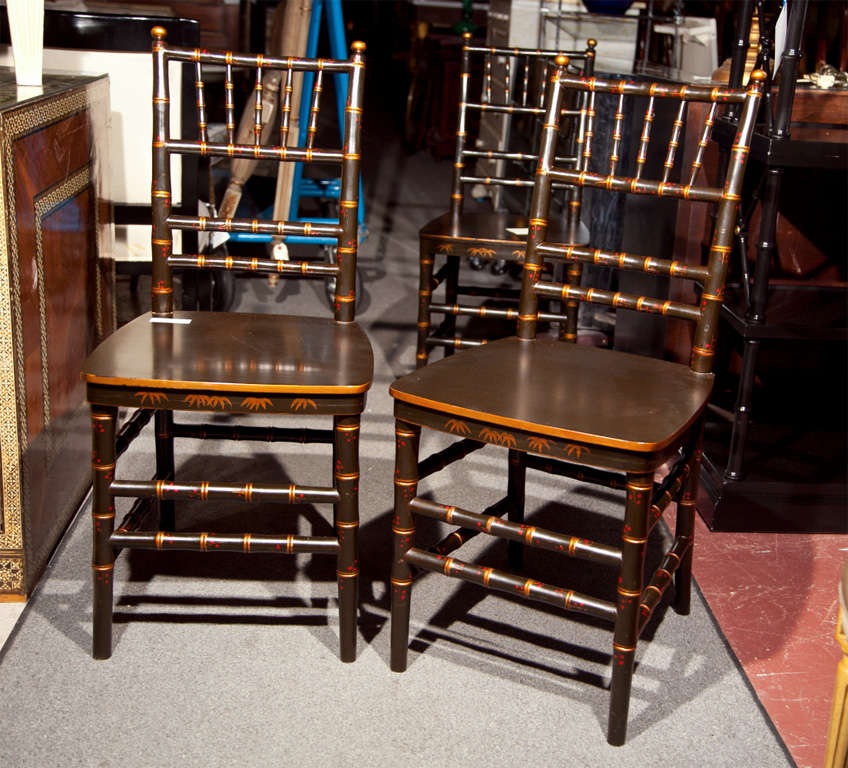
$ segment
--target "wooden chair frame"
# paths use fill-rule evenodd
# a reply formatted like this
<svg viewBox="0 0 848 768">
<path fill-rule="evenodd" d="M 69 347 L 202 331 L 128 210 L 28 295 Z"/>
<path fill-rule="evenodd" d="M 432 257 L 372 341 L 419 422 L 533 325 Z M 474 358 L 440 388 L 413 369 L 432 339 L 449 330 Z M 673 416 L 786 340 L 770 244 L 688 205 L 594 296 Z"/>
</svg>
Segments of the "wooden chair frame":
<svg viewBox="0 0 848 768">
<path fill-rule="evenodd" d="M 318 60 L 204 51 L 166 45 L 164 28 L 153 28 L 153 250 L 152 311 L 121 328 L 94 351 L 83 369 L 93 426 L 93 656 L 106 659 L 111 653 L 114 557 L 123 549 L 261 552 L 288 554 L 304 552 L 335 555 L 339 597 L 340 653 L 343 662 L 355 659 L 358 576 L 358 441 L 360 421 L 374 363 L 368 339 L 354 322 L 361 121 L 365 45 L 353 42 L 350 61 Z M 212 218 L 174 214 L 171 210 L 170 156 L 175 153 L 200 156 L 240 157 L 342 165 L 339 224 Z M 270 272 L 295 277 L 336 277 L 333 318 L 175 311 L 173 300 L 173 268 L 236 269 Z M 264 441 L 331 443 L 333 483 L 323 487 L 175 479 L 174 440 L 178 437 Z M 293 504 L 331 503 L 334 508 L 332 537 L 259 533 L 227 534 L 175 530 L 175 501 L 182 499 Z M 174 230 L 249 232 L 337 238 L 338 265 L 172 253 Z M 168 62 L 193 62 L 196 68 L 197 138 L 172 138 L 169 134 Z M 332 417 L 333 429 L 175 424 L 173 411 L 202 411 L 231 414 L 322 414 Z M 327 150 L 315 146 L 322 75 L 336 72 L 349 74 L 342 148 Z M 116 460 L 153 416 L 155 422 L 156 474 L 147 481 L 115 479 Z M 255 68 L 255 138 L 251 144 L 238 144 L 235 139 L 233 70 L 238 67 Z M 293 74 L 308 71 L 316 73 L 306 147 L 289 147 L 288 134 Z M 208 141 L 203 64 L 224 65 L 225 71 L 226 143 Z M 264 146 L 261 140 L 263 71 L 282 69 L 284 83 L 279 144 Z M 118 496 L 137 499 L 122 523 L 115 530 L 115 500 Z M 135 410 L 118 433 L 116 421 L 119 406 Z"/>
<path fill-rule="evenodd" d="M 607 621 L 614 624 L 611 692 L 607 739 L 614 746 L 624 743 L 637 640 L 670 583 L 676 582 L 675 610 L 683 615 L 689 612 L 695 506 L 699 473 L 702 421 L 711 389 L 715 338 L 742 179 L 764 74 L 754 73 L 748 90 L 706 86 L 642 84 L 569 76 L 562 56 L 552 79 L 533 197 L 516 335 L 439 361 L 394 382 L 396 447 L 391 665 L 396 672 L 406 669 L 413 572 L 430 571 Z M 708 265 L 704 267 L 548 240 L 551 187 L 555 182 L 577 185 L 576 207 L 584 187 L 707 202 L 718 207 Z M 560 298 L 573 318 L 580 300 L 682 318 L 696 323 L 690 366 L 536 336 L 540 298 Z M 620 547 L 524 524 L 525 478 L 528 467 L 625 490 L 626 499 Z M 541 548 L 617 569 L 616 603 L 513 573 L 460 560 L 452 553 L 477 533 L 510 541 L 510 567 L 521 567 L 521 547 Z M 508 448 L 507 496 L 481 514 L 428 500 L 417 491 L 420 480 L 489 443 Z M 713 104 L 699 135 L 702 153 L 720 104 L 743 106 L 723 189 L 696 184 L 702 156 L 699 152 L 687 184 L 670 181 L 689 100 Z M 579 267 L 583 261 L 698 281 L 703 286 L 699 305 L 581 287 Z M 589 95 L 582 116 L 585 139 L 577 169 L 559 167 L 555 158 L 555 141 L 565 89 Z M 662 179 L 650 180 L 643 176 L 658 98 L 681 102 L 666 150 Z M 618 95 L 607 173 L 590 172 L 597 93 Z M 648 99 L 633 175 L 625 176 L 619 165 L 626 97 Z M 645 555 L 648 536 L 671 502 L 678 502 L 675 539 L 656 570 L 645 579 Z M 459 527 L 430 549 L 415 545 L 415 514 Z M 418 450 L 422 426 L 459 437 L 459 441 L 419 463 Z M 568 264 L 567 283 L 559 285 L 541 279 L 549 259 Z M 668 469 L 660 483 L 654 477 Z"/>
<path fill-rule="evenodd" d="M 420 267 L 416 357 L 417 368 L 427 364 L 431 348 L 442 347 L 449 356 L 454 350 L 480 346 L 486 339 L 471 339 L 457 335 L 457 316 L 505 320 L 517 319 L 517 308 L 481 307 L 460 297 L 479 297 L 518 301 L 518 289 L 459 284 L 462 259 L 499 260 L 520 264 L 524 257 L 524 242 L 520 235 L 510 234 L 509 229 L 527 228 L 527 216 L 508 212 L 500 197 L 505 190 L 533 188 L 532 170 L 538 158 L 538 137 L 529 139 L 529 152 L 510 151 L 509 140 L 513 118 L 521 116 L 543 117 L 547 79 L 558 52 L 532 49 L 472 46 L 470 33 L 465 33 L 463 45 L 457 134 L 449 212 L 424 226 L 420 232 Z M 470 130 L 472 112 L 480 115 L 481 122 L 486 116 L 499 115 L 504 121 L 497 147 L 475 145 Z M 494 211 L 469 215 L 463 210 L 467 190 L 475 184 L 492 188 Z M 589 76 L 593 73 L 596 42 L 590 39 L 585 50 L 569 52 L 571 71 Z M 579 219 L 574 217 L 566 199 L 564 207 L 562 228 L 572 242 L 579 242 Z M 576 163 L 577 131 L 573 124 L 563 145 L 562 161 Z M 482 81 L 479 102 L 473 101 L 470 92 L 473 73 L 472 59 L 480 60 Z M 541 62 L 543 69 L 540 89 L 533 91 L 532 69 Z M 493 166 L 484 176 L 469 169 L 472 162 L 488 162 Z M 581 112 L 578 105 L 563 106 L 563 115 L 575 120 Z M 444 284 L 444 302 L 433 301 L 433 292 Z M 545 313 L 544 320 L 555 322 L 565 319 L 560 313 Z M 432 324 L 433 315 L 441 315 L 445 318 L 436 329 Z M 514 176 L 506 171 L 524 165 Z M 436 258 L 444 260 L 439 269 L 435 268 Z"/>
</svg>

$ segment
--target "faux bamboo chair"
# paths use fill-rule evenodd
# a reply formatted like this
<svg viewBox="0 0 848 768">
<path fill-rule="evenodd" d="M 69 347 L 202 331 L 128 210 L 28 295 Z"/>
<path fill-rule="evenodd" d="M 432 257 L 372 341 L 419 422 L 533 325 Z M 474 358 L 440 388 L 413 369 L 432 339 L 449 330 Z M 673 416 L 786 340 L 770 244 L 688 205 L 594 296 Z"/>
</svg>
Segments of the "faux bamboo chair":
<svg viewBox="0 0 848 768">
<path fill-rule="evenodd" d="M 391 387 L 397 421 L 392 589 L 391 668 L 399 672 L 406 668 L 413 571 L 430 571 L 614 623 L 608 741 L 618 746 L 624 742 L 637 638 L 673 578 L 676 586 L 675 609 L 683 615 L 689 612 L 692 549 L 702 421 L 713 382 L 711 370 L 720 304 L 750 136 L 760 96 L 760 73 L 754 73 L 748 91 L 720 87 L 641 84 L 569 76 L 563 57 L 553 77 L 533 195 L 517 334 L 440 360 L 395 381 Z M 557 243 L 550 239 L 549 212 L 552 184 L 558 182 L 627 193 L 702 201 L 718 207 L 708 266 Z M 536 336 L 539 300 L 559 296 L 572 314 L 582 300 L 694 321 L 695 331 L 690 366 Z M 620 547 L 524 524 L 524 484 L 527 467 L 627 490 Z M 505 539 L 519 547 L 536 547 L 612 568 L 617 592 L 617 603 L 456 558 L 451 552 L 478 532 Z M 427 500 L 418 491 L 419 480 L 487 444 L 504 446 L 509 454 L 506 497 L 482 514 Z M 719 105 L 742 104 L 742 114 L 724 186 L 708 187 L 694 184 L 702 153 L 680 183 L 669 182 L 689 100 L 713 103 L 704 126 L 688 126 L 700 135 L 702 151 Z M 546 261 L 565 261 L 572 268 L 586 262 L 698 281 L 704 286 L 699 305 L 580 287 L 579 273 L 570 268 L 568 284 L 558 285 L 540 279 Z M 577 170 L 558 167 L 553 153 L 560 108 L 566 89 L 588 94 L 584 150 Z M 643 174 L 657 101 L 679 102 L 662 179 L 648 180 Z M 675 540 L 656 571 L 645 580 L 644 565 L 647 536 L 671 501 L 678 501 Z M 611 94 L 615 125 L 604 172 L 590 171 L 597 94 Z M 622 168 L 623 124 L 636 96 L 648 100 L 634 170 Z M 414 514 L 459 526 L 431 550 L 416 544 Z M 435 456 L 418 463 L 418 447 L 422 426 L 462 438 Z M 655 482 L 655 473 L 668 464 L 671 470 L 660 484 Z"/>
<path fill-rule="evenodd" d="M 329 554 L 337 558 L 341 659 L 347 662 L 355 659 L 358 574 L 358 440 L 360 417 L 372 376 L 373 360 L 369 340 L 354 321 L 358 186 L 365 44 L 354 42 L 350 61 L 314 60 L 204 51 L 167 46 L 164 28 L 153 28 L 153 251 L 152 310 L 119 329 L 94 351 L 83 368 L 93 425 L 93 577 L 94 585 L 93 656 L 110 657 L 115 554 L 126 548 L 174 550 Z M 176 153 L 342 165 L 339 224 L 314 224 L 173 215 L 170 204 L 170 156 Z M 175 311 L 172 294 L 172 268 L 257 270 L 295 277 L 337 277 L 333 318 Z M 216 482 L 214 477 L 175 480 L 174 438 L 178 437 L 331 443 L 333 480 L 325 487 Z M 280 502 L 284 504 L 333 503 L 335 535 L 320 537 L 255 533 L 223 534 L 178 530 L 173 502 L 180 499 Z M 174 230 L 231 231 L 338 237 L 338 266 L 321 263 L 172 254 Z M 169 131 L 168 67 L 179 62 L 193 63 L 197 77 L 197 139 L 173 138 Z M 206 411 L 218 414 L 320 414 L 332 417 L 333 429 L 178 424 L 172 419 L 175 411 Z M 348 73 L 343 148 L 325 150 L 314 146 L 322 78 L 336 72 Z M 115 479 L 115 460 L 151 417 L 155 415 L 156 475 L 148 480 Z M 295 72 L 316 72 L 308 146 L 295 148 L 288 141 L 291 83 Z M 255 70 L 256 135 L 253 144 L 234 143 L 233 73 L 238 67 Z M 226 144 L 208 141 L 203 64 L 225 67 Z M 282 69 L 285 87 L 277 146 L 260 144 L 263 72 Z M 125 520 L 114 530 L 115 497 L 137 498 Z M 118 407 L 138 409 L 116 437 Z"/>
<path fill-rule="evenodd" d="M 449 210 L 420 229 L 420 273 L 416 360 L 417 367 L 426 365 L 431 347 L 445 347 L 445 354 L 486 343 L 484 339 L 467 338 L 457 333 L 457 316 L 504 320 L 517 318 L 517 309 L 482 306 L 470 296 L 517 301 L 519 290 L 470 283 L 460 284 L 461 263 L 521 262 L 524 257 L 524 243 L 527 224 L 526 196 L 533 183 L 533 171 L 538 156 L 539 120 L 544 114 L 545 86 L 557 52 L 550 51 L 472 46 L 470 33 L 465 33 L 462 55 L 458 125 Z M 562 240 L 585 243 L 588 235 L 566 198 L 555 224 Z M 564 113 L 573 119 L 564 122 L 560 150 L 565 153 L 563 162 L 576 162 L 577 130 L 575 105 L 563 105 Z M 585 50 L 569 53 L 572 74 L 592 75 L 596 42 L 590 39 Z M 465 200 L 476 188 L 490 188 L 492 209 L 481 212 L 465 211 Z M 507 205 L 506 196 L 510 192 L 524 192 L 525 201 Z M 444 283 L 444 302 L 433 302 L 433 292 Z M 472 101 L 471 88 L 480 82 L 480 99 Z M 445 317 L 439 326 L 433 328 L 433 315 Z M 524 209 L 521 214 L 509 211 L 517 206 Z M 470 273 L 467 269 L 462 272 L 466 281 Z M 443 262 L 436 271 L 436 258 Z"/>
</svg>

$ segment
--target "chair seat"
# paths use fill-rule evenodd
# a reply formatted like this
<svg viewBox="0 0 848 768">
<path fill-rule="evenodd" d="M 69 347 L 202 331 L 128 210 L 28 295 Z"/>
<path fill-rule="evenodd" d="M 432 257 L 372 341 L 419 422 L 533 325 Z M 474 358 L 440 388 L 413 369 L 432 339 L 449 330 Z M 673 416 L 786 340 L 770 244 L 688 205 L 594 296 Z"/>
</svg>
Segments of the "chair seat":
<svg viewBox="0 0 848 768">
<path fill-rule="evenodd" d="M 528 217 L 509 213 L 497 212 L 462 213 L 457 218 L 448 212 L 431 221 L 420 230 L 421 237 L 451 241 L 469 241 L 469 245 L 478 245 L 481 240 L 502 245 L 513 245 L 523 251 L 526 245 L 526 230 L 528 226 Z M 567 242 L 567 237 L 561 220 L 552 220 L 549 225 L 546 239 L 556 242 Z M 586 244 L 589 240 L 589 231 L 581 221 L 576 244 Z M 507 231 L 511 229 L 525 230 L 518 234 Z"/>
<path fill-rule="evenodd" d="M 168 389 L 206 389 L 218 391 L 251 391 L 353 395 L 366 391 L 370 386 L 373 370 L 373 355 L 367 336 L 355 323 L 342 324 L 326 318 L 238 313 L 175 312 L 171 322 L 153 322 L 151 313 L 144 314 L 119 329 L 98 346 L 83 365 L 83 378 L 90 384 L 125 386 L 143 386 Z"/>
<path fill-rule="evenodd" d="M 572 344 L 550 339 L 521 340 L 511 336 L 443 359 L 396 380 L 389 391 L 399 402 L 548 436 L 643 453 L 661 450 L 683 435 L 706 405 L 714 382 L 711 374 L 697 374 L 684 365 L 628 353 Z"/>
</svg>

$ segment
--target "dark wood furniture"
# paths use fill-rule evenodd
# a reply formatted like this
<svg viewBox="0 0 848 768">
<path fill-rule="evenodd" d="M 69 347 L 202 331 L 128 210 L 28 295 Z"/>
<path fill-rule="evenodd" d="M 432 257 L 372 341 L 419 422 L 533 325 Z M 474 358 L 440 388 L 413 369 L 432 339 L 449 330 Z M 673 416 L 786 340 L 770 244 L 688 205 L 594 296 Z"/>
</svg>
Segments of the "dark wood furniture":
<svg viewBox="0 0 848 768">
<path fill-rule="evenodd" d="M 426 365 L 431 347 L 444 347 L 446 353 L 483 344 L 487 339 L 469 338 L 457 331 L 457 316 L 513 321 L 517 316 L 515 308 L 491 307 L 462 296 L 517 300 L 518 289 L 459 283 L 462 261 L 478 268 L 488 264 L 520 263 L 524 256 L 524 239 L 528 221 L 525 200 L 518 203 L 523 213 L 515 213 L 517 205 L 507 205 L 505 190 L 526 190 L 532 187 L 532 175 L 538 155 L 539 119 L 544 112 L 545 84 L 556 52 L 472 45 L 470 33 L 464 33 L 455 155 L 449 210 L 420 229 L 420 272 L 416 359 L 417 366 Z M 572 212 L 567 193 L 557 220 L 562 240 L 584 243 L 589 235 Z M 570 53 L 573 73 L 591 76 L 595 51 L 595 40 L 590 40 L 585 51 Z M 569 162 L 575 163 L 578 132 L 576 119 L 562 123 L 566 137 L 563 144 Z M 469 210 L 475 189 L 491 196 L 490 204 L 478 211 Z M 444 301 L 433 302 L 432 293 L 444 283 Z M 579 112 L 575 105 L 568 105 L 565 114 L 573 119 Z M 432 327 L 433 314 L 445 317 L 437 328 Z M 437 257 L 443 262 L 438 270 L 434 267 Z M 553 313 L 549 319 L 558 321 L 562 316 Z"/>
<path fill-rule="evenodd" d="M 440 360 L 393 382 L 397 424 L 392 592 L 391 666 L 396 672 L 406 669 L 413 571 L 429 571 L 614 623 L 611 695 L 607 739 L 613 745 L 624 743 L 636 641 L 674 578 L 676 611 L 689 612 L 693 534 L 703 417 L 713 384 L 714 344 L 740 192 L 763 74 L 758 71 L 748 90 L 706 86 L 647 84 L 571 77 L 561 57 L 552 81 L 532 199 L 517 334 Z M 553 184 L 575 185 L 578 209 L 583 187 L 715 204 L 717 217 L 707 266 L 688 266 L 678 261 L 551 241 L 556 229 L 549 226 Z M 688 320 L 696 324 L 690 362 L 686 365 L 537 336 L 540 301 L 550 297 L 561 299 L 572 315 L 580 302 L 592 302 Z M 627 490 L 621 540 L 611 543 L 566 535 L 525 521 L 525 478 L 528 467 Z M 479 532 L 512 542 L 511 568 L 521 568 L 521 546 L 544 549 L 614 568 L 615 601 L 543 582 L 529 569 L 519 574 L 460 560 L 452 552 Z M 432 501 L 417 488 L 423 478 L 489 443 L 508 449 L 507 496 L 481 514 Z M 689 101 L 711 103 L 704 125 L 696 126 L 705 145 L 720 104 L 741 106 L 742 114 L 725 180 L 712 187 L 693 183 L 702 159 L 699 155 L 680 184 L 669 181 Z M 701 282 L 706 286 L 698 305 L 580 286 L 579 267 L 583 262 Z M 589 96 L 580 119 L 586 123 L 586 141 L 576 170 L 559 164 L 555 158 L 555 141 L 565 89 Z M 656 180 L 644 173 L 656 103 L 665 99 L 678 104 L 677 118 L 664 148 L 664 170 Z M 676 535 L 670 548 L 646 580 L 645 558 L 648 536 L 671 501 L 677 501 Z M 649 98 L 633 163 L 621 164 L 622 124 L 634 98 Z M 430 550 L 416 544 L 414 514 L 459 527 Z M 435 456 L 418 463 L 418 447 L 422 426 L 462 438 Z M 616 129 L 607 147 L 591 143 L 595 114 L 602 102 L 615 110 Z M 544 279 L 546 261 L 566 262 L 570 268 L 565 285 Z M 593 155 L 600 156 L 602 171 L 591 171 Z M 604 93 L 617 97 L 603 102 L 595 96 Z M 668 470 L 660 484 L 654 478 L 663 469 Z"/>
<path fill-rule="evenodd" d="M 103 199 L 103 174 L 108 167 L 105 136 L 108 125 L 108 78 L 46 73 L 42 92 L 27 96 L 17 91 L 13 70 L 0 71 L 0 193 L 2 197 L 0 283 L 0 458 L 3 466 L 0 487 L 0 600 L 23 600 L 30 593 L 88 487 L 89 444 L 86 435 L 87 416 L 79 370 L 88 353 L 114 328 L 113 263 L 108 201 Z"/>
<path fill-rule="evenodd" d="M 354 321 L 360 133 L 364 67 L 362 43 L 353 43 L 350 61 L 317 60 L 203 51 L 166 45 L 164 28 L 153 29 L 153 250 L 152 311 L 128 323 L 95 350 L 82 368 L 92 413 L 94 499 L 92 503 L 94 607 L 93 655 L 101 659 L 110 656 L 115 553 L 125 548 L 331 554 L 337 558 L 341 659 L 355 659 L 358 574 L 358 441 L 360 417 L 372 376 L 373 359 L 369 340 Z M 342 165 L 339 222 L 318 224 L 186 216 L 170 211 L 170 156 L 175 153 L 222 157 L 235 156 Z M 333 318 L 174 311 L 172 267 L 263 271 L 294 277 L 336 277 Z M 223 483 L 210 476 L 199 480 L 175 478 L 174 441 L 176 437 L 331 443 L 333 481 L 325 487 L 244 482 Z M 334 505 L 334 535 L 329 537 L 260 533 L 220 533 L 183 530 L 174 506 L 177 499 L 231 500 L 237 504 L 264 501 L 293 505 L 328 503 Z M 338 238 L 338 264 L 172 254 L 174 230 L 237 231 Z M 169 131 L 168 65 L 174 62 L 193 62 L 196 73 L 197 139 L 172 138 Z M 323 78 L 337 72 L 349 75 L 342 148 L 318 148 L 315 139 Z M 156 428 L 156 475 L 148 480 L 116 479 L 115 460 L 153 414 Z M 234 137 L 233 71 L 245 67 L 255 76 L 256 129 L 253 143 L 237 144 Z M 203 65 L 224 66 L 226 74 L 226 142 L 217 144 L 207 136 Z M 288 140 L 292 77 L 306 71 L 316 73 L 309 130 L 306 146 L 291 146 Z M 333 430 L 222 425 L 219 414 L 331 415 Z M 283 87 L 279 144 L 261 144 L 263 72 L 281 70 Z M 207 411 L 217 415 L 214 425 L 174 424 L 174 411 Z M 118 528 L 114 527 L 116 497 L 138 499 Z M 116 436 L 118 407 L 138 409 Z"/>
<path fill-rule="evenodd" d="M 740 210 L 740 247 L 734 257 L 735 277 L 729 284 L 723 311 L 722 346 L 727 353 L 735 346 L 740 350 L 741 363 L 737 376 L 726 375 L 729 398 L 716 412 L 730 411 L 730 419 L 712 418 L 706 436 L 702 483 L 709 497 L 699 510 L 713 530 L 810 531 L 848 532 L 848 459 L 845 387 L 848 380 L 848 298 L 845 253 L 848 242 L 843 217 L 848 198 L 848 126 L 847 93 L 816 92 L 796 86 L 808 0 L 789 1 L 786 43 L 779 71 L 779 83 L 772 89 L 770 60 L 773 55 L 774 27 L 780 4 L 747 0 L 739 5 L 737 40 L 730 76 L 731 87 L 741 84 L 750 24 L 755 8 L 761 17 L 758 62 L 768 73 L 767 90 L 751 146 L 751 171 Z M 783 194 L 795 192 L 796 199 L 783 209 L 817 240 L 840 274 L 825 281 L 773 274 L 781 242 L 777 225 Z M 729 151 L 737 126 L 733 112 L 719 120 L 715 134 L 720 145 Z M 819 201 L 805 224 L 800 203 L 812 199 Z M 754 209 L 760 214 L 757 228 L 749 226 Z M 748 248 L 748 230 L 756 248 Z"/>
<path fill-rule="evenodd" d="M 148 16 L 152 14 L 161 15 L 167 23 L 167 17 L 196 20 L 200 33 L 200 45 L 205 48 L 220 49 L 243 49 L 250 24 L 251 8 L 257 4 L 256 0 L 235 2 L 224 0 L 144 0 L 138 4 L 127 3 L 123 0 L 85 0 L 84 4 L 86 11 L 95 14 L 124 14 L 130 17 Z M 266 2 L 255 13 L 261 16 L 263 21 Z M 166 22 L 163 27 L 170 28 Z"/>
</svg>

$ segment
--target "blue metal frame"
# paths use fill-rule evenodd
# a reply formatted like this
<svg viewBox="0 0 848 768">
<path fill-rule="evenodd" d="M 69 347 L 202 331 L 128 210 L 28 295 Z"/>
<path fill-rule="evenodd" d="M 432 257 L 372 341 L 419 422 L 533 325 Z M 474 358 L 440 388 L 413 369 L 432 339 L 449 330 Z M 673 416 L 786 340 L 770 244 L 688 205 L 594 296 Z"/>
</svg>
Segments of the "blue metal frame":
<svg viewBox="0 0 848 768">
<path fill-rule="evenodd" d="M 341 5 L 341 0 L 313 0 L 311 10 L 306 52 L 306 58 L 316 58 L 323 10 L 326 4 L 331 58 L 342 60 L 347 59 L 347 49 Z M 303 177 L 303 163 L 295 163 L 293 176 L 289 220 L 293 222 L 305 222 L 338 224 L 338 218 L 303 217 L 298 215 L 301 198 L 340 199 L 340 178 L 320 180 Z M 303 76 L 302 95 L 299 110 L 299 145 L 305 144 L 309 118 L 310 100 L 306 95 L 312 92 L 315 74 L 307 71 Z M 348 75 L 344 73 L 334 74 L 335 97 L 340 129 L 343 133 Z M 327 237 L 290 236 L 285 238 L 285 243 L 309 243 L 323 245 L 335 245 L 337 240 Z M 230 240 L 236 241 L 271 242 L 271 236 L 246 233 L 233 233 Z M 362 182 L 360 176 L 358 218 L 360 243 L 364 238 L 364 207 L 362 203 Z M 272 214 L 271 208 L 262 212 L 262 217 L 270 218 Z"/>
</svg>

